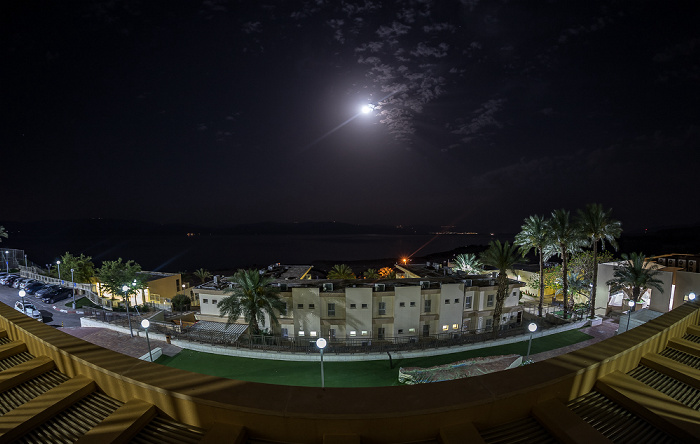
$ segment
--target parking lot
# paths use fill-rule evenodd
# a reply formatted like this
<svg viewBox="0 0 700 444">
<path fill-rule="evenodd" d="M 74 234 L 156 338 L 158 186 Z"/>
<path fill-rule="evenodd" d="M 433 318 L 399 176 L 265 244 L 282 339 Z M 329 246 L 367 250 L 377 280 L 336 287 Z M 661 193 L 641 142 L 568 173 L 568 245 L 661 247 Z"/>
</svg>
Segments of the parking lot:
<svg viewBox="0 0 700 444">
<path fill-rule="evenodd" d="M 56 327 L 76 327 L 80 326 L 80 314 L 70 313 L 64 313 L 53 309 L 54 304 L 59 309 L 71 310 L 70 305 L 72 299 L 63 300 L 53 304 L 48 304 L 43 302 L 38 298 L 32 295 L 28 295 L 23 299 L 27 302 L 31 302 L 41 312 L 44 323 Z M 15 302 L 22 299 L 19 296 L 19 290 L 11 287 L 0 285 L 0 301 L 14 309 Z M 68 308 L 64 304 L 69 304 Z"/>
</svg>

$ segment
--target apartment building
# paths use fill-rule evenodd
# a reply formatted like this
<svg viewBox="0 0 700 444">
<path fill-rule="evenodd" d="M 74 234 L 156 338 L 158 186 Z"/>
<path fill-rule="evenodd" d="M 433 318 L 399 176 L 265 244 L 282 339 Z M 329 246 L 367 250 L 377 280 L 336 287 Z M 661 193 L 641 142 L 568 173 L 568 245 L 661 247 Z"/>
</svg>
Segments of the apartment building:
<svg viewBox="0 0 700 444">
<path fill-rule="evenodd" d="M 430 276 L 432 277 L 368 281 L 360 279 L 354 280 L 322 280 L 292 279 L 276 280 L 273 285 L 279 287 L 281 299 L 286 303 L 287 314 L 278 316 L 279 324 L 272 329 L 273 333 L 286 337 L 384 339 L 389 337 L 410 339 L 422 336 L 489 330 L 492 325 L 497 289 L 495 278 L 488 276 Z M 217 286 L 212 283 L 192 289 L 200 301 L 200 319 L 227 322 L 226 318 L 221 316 L 216 305 L 226 295 L 227 283 L 221 281 Z M 502 325 L 506 326 L 521 322 L 522 311 L 518 304 L 522 283 L 511 280 L 507 297 L 504 302 Z M 270 320 L 266 317 L 263 327 L 270 328 Z"/>
</svg>

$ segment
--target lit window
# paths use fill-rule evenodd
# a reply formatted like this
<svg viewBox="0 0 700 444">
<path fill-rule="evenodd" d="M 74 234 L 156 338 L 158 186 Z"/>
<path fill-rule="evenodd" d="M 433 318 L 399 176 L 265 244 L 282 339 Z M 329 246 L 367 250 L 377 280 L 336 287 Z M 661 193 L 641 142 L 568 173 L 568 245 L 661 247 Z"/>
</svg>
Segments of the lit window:
<svg viewBox="0 0 700 444">
<path fill-rule="evenodd" d="M 315 331 L 310 331 L 310 335 L 311 337 L 315 337 L 317 336 L 317 332 Z"/>
<path fill-rule="evenodd" d="M 298 336 L 305 336 L 305 332 L 303 331 L 299 331 L 298 334 Z"/>
<path fill-rule="evenodd" d="M 449 326 L 447 325 L 443 325 L 442 328 L 443 331 L 447 331 L 449 330 Z"/>
<path fill-rule="evenodd" d="M 356 331 L 352 330 L 354 331 L 350 331 L 350 336 L 356 336 Z"/>
<path fill-rule="evenodd" d="M 455 331 L 456 330 L 459 328 L 459 325 L 457 324 L 453 324 L 452 327 Z"/>
<path fill-rule="evenodd" d="M 409 333 L 415 333 L 415 328 L 409 328 Z"/>
<path fill-rule="evenodd" d="M 362 336 L 366 336 L 368 335 L 368 331 L 363 331 L 361 332 Z"/>
</svg>

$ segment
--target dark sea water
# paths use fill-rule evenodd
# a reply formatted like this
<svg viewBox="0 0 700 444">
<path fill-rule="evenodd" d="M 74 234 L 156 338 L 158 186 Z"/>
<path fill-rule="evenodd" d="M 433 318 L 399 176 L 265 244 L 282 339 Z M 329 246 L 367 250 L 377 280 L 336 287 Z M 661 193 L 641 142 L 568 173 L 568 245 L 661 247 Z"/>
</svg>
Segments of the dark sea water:
<svg viewBox="0 0 700 444">
<path fill-rule="evenodd" d="M 47 237 L 35 238 L 17 236 L 2 243 L 3 247 L 23 249 L 31 261 L 42 266 L 47 263 L 54 263 L 65 251 L 75 255 L 84 254 L 92 257 L 98 268 L 103 260 L 114 260 L 120 257 L 126 260 L 134 260 L 146 270 L 168 272 L 191 271 L 200 268 L 211 270 L 228 270 L 256 265 L 261 267 L 278 262 L 285 264 L 306 264 L 316 261 L 349 261 L 407 257 L 419 257 L 472 245 L 485 245 L 495 237 L 487 235 L 258 235 L 233 236 L 204 235 L 188 237 L 182 236 L 114 237 L 56 239 Z"/>
</svg>

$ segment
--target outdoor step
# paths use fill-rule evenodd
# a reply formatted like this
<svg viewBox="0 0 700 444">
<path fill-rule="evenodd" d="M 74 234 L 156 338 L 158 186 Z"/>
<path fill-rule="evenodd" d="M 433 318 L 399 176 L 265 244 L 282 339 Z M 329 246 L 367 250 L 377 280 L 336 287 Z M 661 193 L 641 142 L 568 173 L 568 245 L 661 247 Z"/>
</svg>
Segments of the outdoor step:
<svg viewBox="0 0 700 444">
<path fill-rule="evenodd" d="M 632 412 L 659 429 L 663 430 L 684 442 L 695 442 L 700 433 L 700 412 L 690 408 L 672 398 L 621 372 L 615 371 L 599 379 L 595 386 L 600 393 Z"/>
<path fill-rule="evenodd" d="M 691 325 L 686 328 L 686 333 L 697 336 L 700 336 L 700 326 L 695 326 Z"/>
<path fill-rule="evenodd" d="M 641 357 L 640 364 L 641 364 L 682 382 L 691 386 L 697 389 L 700 389 L 700 370 L 696 369 L 655 353 L 651 353 Z"/>
<path fill-rule="evenodd" d="M 700 344 L 680 338 L 673 338 L 668 341 L 667 346 L 682 352 L 698 357 L 700 357 Z"/>
<path fill-rule="evenodd" d="M 7 442 L 13 441 L 44 423 L 52 417 L 95 390 L 95 381 L 80 375 L 48 391 L 0 417 L 0 442 Z"/>
<path fill-rule="evenodd" d="M 41 356 L 15 366 L 1 372 L 0 373 L 0 392 L 4 392 L 55 368 L 55 362 L 50 358 L 45 356 Z"/>
<path fill-rule="evenodd" d="M 0 345 L 0 360 L 8 358 L 8 357 L 16 355 L 23 352 L 28 351 L 25 343 L 21 341 L 12 341 L 5 344 Z"/>
<path fill-rule="evenodd" d="M 120 407 L 104 420 L 81 437 L 77 442 L 82 444 L 91 443 L 99 444 L 107 442 L 116 443 L 122 443 L 130 442 L 138 432 L 156 416 L 157 410 L 154 405 L 141 400 L 136 399 L 127 402 Z"/>
<path fill-rule="evenodd" d="M 533 417 L 539 421 L 542 426 L 561 442 L 571 444 L 586 444 L 594 442 L 603 444 L 612 442 L 582 418 L 571 410 L 561 402 L 555 399 L 551 399 L 535 406 L 532 412 Z"/>
<path fill-rule="evenodd" d="M 457 425 L 440 428 L 440 442 L 443 444 L 457 444 L 467 442 L 477 444 L 486 443 L 472 423 L 464 423 Z"/>
</svg>

